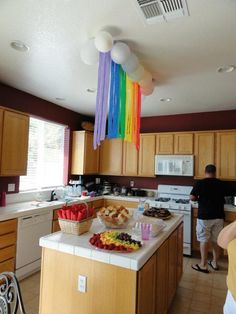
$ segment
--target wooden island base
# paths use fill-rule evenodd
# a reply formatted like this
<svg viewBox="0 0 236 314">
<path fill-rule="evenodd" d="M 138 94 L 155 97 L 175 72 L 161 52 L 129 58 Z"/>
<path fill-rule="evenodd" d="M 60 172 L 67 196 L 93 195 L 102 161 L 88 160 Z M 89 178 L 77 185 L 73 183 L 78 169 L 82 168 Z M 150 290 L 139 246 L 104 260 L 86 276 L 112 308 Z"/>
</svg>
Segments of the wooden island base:
<svg viewBox="0 0 236 314">
<path fill-rule="evenodd" d="M 181 223 L 159 248 L 139 271 L 136 271 L 73 255 L 46 248 L 43 248 L 41 277 L 40 298 L 40 314 L 146 314 L 165 314 L 175 294 L 177 286 L 182 274 L 183 248 L 183 224 Z M 82 293 L 78 291 L 78 275 L 80 274 L 87 277 L 87 293 Z"/>
</svg>

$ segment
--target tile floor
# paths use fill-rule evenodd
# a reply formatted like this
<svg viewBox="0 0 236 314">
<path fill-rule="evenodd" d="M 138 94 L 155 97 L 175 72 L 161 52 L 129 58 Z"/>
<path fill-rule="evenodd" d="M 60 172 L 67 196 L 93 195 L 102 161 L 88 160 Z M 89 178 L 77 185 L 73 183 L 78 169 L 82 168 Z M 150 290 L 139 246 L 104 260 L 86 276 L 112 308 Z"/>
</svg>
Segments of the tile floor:
<svg viewBox="0 0 236 314">
<path fill-rule="evenodd" d="M 213 272 L 212 270 L 210 274 L 205 274 L 195 271 L 191 268 L 191 264 L 199 262 L 199 259 L 191 258 L 184 258 L 184 272 L 175 297 L 169 310 L 168 314 L 198 314 L 202 313 L 215 314 L 223 314 L 223 306 L 227 290 L 226 286 L 227 264 L 226 260 L 220 262 L 221 270 Z M 39 272 L 21 281 L 20 282 L 20 286 L 24 303 L 26 314 L 38 314 L 39 296 L 39 290 L 40 274 Z"/>
</svg>

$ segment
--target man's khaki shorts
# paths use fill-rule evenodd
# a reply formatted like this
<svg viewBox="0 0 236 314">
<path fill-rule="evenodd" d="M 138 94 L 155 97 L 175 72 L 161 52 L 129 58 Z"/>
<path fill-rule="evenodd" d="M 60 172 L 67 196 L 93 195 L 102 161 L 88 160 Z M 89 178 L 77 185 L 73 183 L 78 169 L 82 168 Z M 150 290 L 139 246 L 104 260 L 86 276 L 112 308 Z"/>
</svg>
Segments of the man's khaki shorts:
<svg viewBox="0 0 236 314">
<path fill-rule="evenodd" d="M 213 242 L 217 242 L 217 239 L 220 232 L 223 228 L 224 224 L 224 220 L 222 219 L 213 219 L 207 220 L 197 219 L 196 231 L 197 239 L 200 242 L 207 242 L 211 241 Z"/>
</svg>

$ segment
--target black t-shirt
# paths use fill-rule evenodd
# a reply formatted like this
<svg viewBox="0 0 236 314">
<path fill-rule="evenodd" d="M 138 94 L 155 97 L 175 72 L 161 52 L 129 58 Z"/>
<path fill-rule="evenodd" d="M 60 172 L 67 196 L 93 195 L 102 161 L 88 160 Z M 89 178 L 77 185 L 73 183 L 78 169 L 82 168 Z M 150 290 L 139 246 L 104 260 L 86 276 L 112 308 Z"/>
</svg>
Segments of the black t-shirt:
<svg viewBox="0 0 236 314">
<path fill-rule="evenodd" d="M 214 219 L 221 219 L 225 217 L 224 212 L 224 197 L 232 194 L 232 192 L 230 187 L 227 183 L 215 178 L 206 178 L 196 182 L 190 194 L 197 197 L 198 203 L 198 218 L 203 220 Z"/>
</svg>

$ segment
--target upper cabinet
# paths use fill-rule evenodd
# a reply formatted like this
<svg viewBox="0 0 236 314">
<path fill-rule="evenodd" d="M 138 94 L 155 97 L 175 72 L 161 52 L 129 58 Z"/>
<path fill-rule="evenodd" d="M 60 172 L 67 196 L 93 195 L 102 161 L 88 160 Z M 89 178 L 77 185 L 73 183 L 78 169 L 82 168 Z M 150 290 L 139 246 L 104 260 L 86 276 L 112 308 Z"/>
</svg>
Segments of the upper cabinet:
<svg viewBox="0 0 236 314">
<path fill-rule="evenodd" d="M 124 142 L 123 145 L 123 175 L 128 176 L 137 176 L 138 174 L 138 152 L 134 143 L 126 142 Z"/>
<path fill-rule="evenodd" d="M 214 164 L 215 162 L 215 157 L 214 159 L 215 151 L 215 133 L 213 132 L 196 132 L 194 135 L 194 145 L 195 167 L 195 178 L 203 178 L 205 173 L 205 168 L 207 164 Z"/>
<path fill-rule="evenodd" d="M 75 175 L 94 174 L 98 173 L 99 163 L 99 149 L 94 150 L 93 147 L 93 133 L 88 132 L 84 131 L 74 131 L 73 133 L 72 152 L 72 157 L 71 174 Z"/>
<path fill-rule="evenodd" d="M 28 144 L 29 126 L 29 116 L 26 114 L 0 109 L 1 129 L 0 135 L 1 149 L 1 163 L 0 172 L 1 176 L 13 176 L 26 175 L 27 169 Z"/>
<path fill-rule="evenodd" d="M 174 154 L 186 155 L 187 154 L 193 154 L 193 133 L 175 133 L 174 136 Z"/>
<path fill-rule="evenodd" d="M 217 155 L 216 153 L 217 167 L 218 177 L 222 179 L 232 180 L 236 180 L 236 131 L 221 131 L 223 132 L 218 132 L 216 133 L 217 139 Z"/>
<path fill-rule="evenodd" d="M 140 146 L 139 155 L 138 170 L 138 174 L 139 176 L 148 177 L 154 177 L 155 161 L 155 147 L 156 141 L 155 134 L 140 134 Z"/>
<path fill-rule="evenodd" d="M 168 155 L 173 154 L 174 150 L 174 134 L 168 133 L 160 133 L 156 135 L 156 154 L 161 154 Z"/>
<path fill-rule="evenodd" d="M 106 139 L 101 143 L 100 150 L 100 169 L 99 173 L 105 175 L 121 175 L 122 173 L 122 166 L 123 144 L 121 139 Z"/>
</svg>

